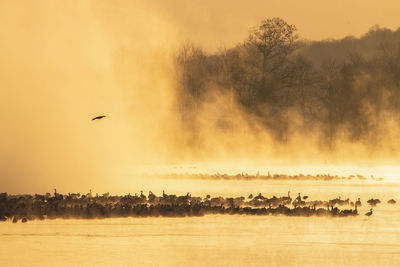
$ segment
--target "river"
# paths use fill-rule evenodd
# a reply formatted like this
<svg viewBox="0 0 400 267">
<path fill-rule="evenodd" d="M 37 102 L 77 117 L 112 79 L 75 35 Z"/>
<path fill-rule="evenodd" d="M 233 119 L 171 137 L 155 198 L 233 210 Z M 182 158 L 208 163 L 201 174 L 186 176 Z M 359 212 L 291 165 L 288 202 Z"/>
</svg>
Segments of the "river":
<svg viewBox="0 0 400 267">
<path fill-rule="evenodd" d="M 326 200 L 340 196 L 355 201 L 359 196 L 363 204 L 358 217 L 334 218 L 307 217 L 222 215 L 184 218 L 126 218 L 95 220 L 48 220 L 14 224 L 9 221 L 0 223 L 0 265 L 14 266 L 199 266 L 400 266 L 400 183 L 390 182 L 307 181 L 229 181 L 171 180 L 162 185 L 157 180 L 147 186 L 158 185 L 153 192 L 159 194 L 162 187 L 172 193 L 180 194 L 189 191 L 194 195 L 246 196 L 251 193 L 256 194 L 260 192 L 265 196 L 284 195 L 290 190 L 294 196 L 299 192 L 308 195 L 310 199 L 321 199 Z M 371 208 L 365 201 L 372 197 L 378 198 L 383 202 L 374 208 L 374 214 L 369 218 L 363 214 Z M 391 197 L 399 201 L 395 206 L 386 203 Z"/>
</svg>

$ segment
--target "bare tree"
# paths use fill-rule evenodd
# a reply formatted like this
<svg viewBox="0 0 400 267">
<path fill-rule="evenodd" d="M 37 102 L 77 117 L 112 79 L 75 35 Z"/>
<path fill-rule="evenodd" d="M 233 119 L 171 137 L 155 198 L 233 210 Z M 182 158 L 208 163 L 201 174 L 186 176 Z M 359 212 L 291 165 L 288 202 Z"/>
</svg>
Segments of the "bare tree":
<svg viewBox="0 0 400 267">
<path fill-rule="evenodd" d="M 291 75 L 288 71 L 286 58 L 295 50 L 298 37 L 296 34 L 296 27 L 287 23 L 287 22 L 280 18 L 271 18 L 269 19 L 264 19 L 258 27 L 252 30 L 245 44 L 249 51 L 256 53 L 259 71 L 253 73 L 259 75 L 257 88 L 254 88 L 255 92 L 255 98 L 259 98 L 277 103 L 280 100 L 287 99 L 288 93 L 281 89 L 290 86 Z"/>
</svg>

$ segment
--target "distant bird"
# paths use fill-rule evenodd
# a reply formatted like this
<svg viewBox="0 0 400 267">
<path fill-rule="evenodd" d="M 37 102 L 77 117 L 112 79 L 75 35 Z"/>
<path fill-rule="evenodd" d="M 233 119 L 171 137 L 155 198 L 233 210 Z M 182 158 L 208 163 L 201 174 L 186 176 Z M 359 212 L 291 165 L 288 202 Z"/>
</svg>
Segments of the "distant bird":
<svg viewBox="0 0 400 267">
<path fill-rule="evenodd" d="M 396 204 L 396 201 L 393 199 L 391 199 L 386 203 L 391 204 Z"/>
<path fill-rule="evenodd" d="M 375 199 L 372 198 L 366 202 L 372 206 L 375 206 L 380 203 L 382 202 L 378 199 Z"/>
<path fill-rule="evenodd" d="M 97 116 L 93 118 L 92 117 L 92 121 L 105 118 L 107 116 L 105 115 L 100 115 L 102 116 Z"/>
<path fill-rule="evenodd" d="M 365 213 L 365 215 L 369 217 L 370 216 L 373 214 L 372 207 L 369 212 Z"/>
</svg>

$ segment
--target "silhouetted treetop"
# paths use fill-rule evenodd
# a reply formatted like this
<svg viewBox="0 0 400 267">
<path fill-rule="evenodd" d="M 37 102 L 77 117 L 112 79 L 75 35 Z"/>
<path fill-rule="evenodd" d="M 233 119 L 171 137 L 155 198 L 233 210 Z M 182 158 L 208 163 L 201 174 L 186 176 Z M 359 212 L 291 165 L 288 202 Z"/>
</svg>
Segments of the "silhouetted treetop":
<svg viewBox="0 0 400 267">
<path fill-rule="evenodd" d="M 196 135 L 198 131 L 199 113 L 203 104 L 209 101 L 208 95 L 229 92 L 229 99 L 226 99 L 227 104 L 238 103 L 240 109 L 247 113 L 259 123 L 278 141 L 286 142 L 292 133 L 313 134 L 318 131 L 322 144 L 332 144 L 336 138 L 344 133 L 351 142 L 362 142 L 367 145 L 378 144 L 387 127 L 385 123 L 387 118 L 396 122 L 400 122 L 400 29 L 395 31 L 375 26 L 359 38 L 349 36 L 339 40 L 328 40 L 311 42 L 299 41 L 296 32 L 296 27 L 279 18 L 269 18 L 263 20 L 260 25 L 252 30 L 244 42 L 228 49 L 211 54 L 206 54 L 199 48 L 192 45 L 183 46 L 177 55 L 177 68 L 178 78 L 177 99 L 183 122 Z M 220 130 L 231 129 L 228 125 Z M 229 118 L 229 113 L 221 115 Z"/>
<path fill-rule="evenodd" d="M 264 19 L 259 26 L 252 31 L 245 43 L 253 45 L 266 57 L 272 57 L 278 55 L 282 53 L 287 54 L 293 51 L 295 47 L 295 43 L 298 37 L 295 33 L 297 29 L 294 25 L 289 24 L 281 18 L 273 18 L 269 19 Z"/>
</svg>

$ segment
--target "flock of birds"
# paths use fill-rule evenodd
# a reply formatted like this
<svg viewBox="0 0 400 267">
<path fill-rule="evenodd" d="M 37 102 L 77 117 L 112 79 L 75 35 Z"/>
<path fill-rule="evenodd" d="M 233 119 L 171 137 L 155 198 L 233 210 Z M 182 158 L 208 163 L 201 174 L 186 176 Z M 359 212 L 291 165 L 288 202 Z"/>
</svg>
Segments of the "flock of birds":
<svg viewBox="0 0 400 267">
<path fill-rule="evenodd" d="M 378 181 L 382 181 L 384 178 L 376 178 L 372 175 L 368 178 L 362 175 L 357 174 L 357 175 L 342 176 L 326 174 L 319 174 L 315 175 L 305 174 L 292 175 L 282 174 L 271 174 L 269 171 L 268 174 L 261 174 L 258 172 L 254 175 L 246 173 L 240 173 L 232 175 L 224 173 L 216 173 L 212 174 L 204 173 L 187 173 L 180 173 L 158 174 L 152 175 L 154 176 L 166 178 L 173 178 L 177 179 L 181 178 L 185 179 L 189 178 L 194 179 L 207 179 L 214 180 L 218 179 L 229 180 L 298 180 L 322 180 L 326 181 L 337 180 L 356 180 L 363 181 L 367 180 Z"/>
<path fill-rule="evenodd" d="M 0 221 L 12 220 L 15 224 L 20 220 L 25 223 L 30 220 L 40 219 L 38 220 L 61 218 L 79 218 L 90 219 L 95 218 L 163 216 L 168 217 L 201 216 L 208 214 L 276 215 L 299 216 L 337 216 L 342 217 L 359 215 L 357 208 L 362 206 L 360 198 L 355 202 L 340 197 L 326 201 L 319 200 L 309 201 L 307 196 L 301 196 L 300 192 L 293 201 L 289 191 L 286 196 L 267 198 L 260 193 L 254 197 L 251 193 L 248 197 L 216 197 L 212 198 L 209 194 L 205 198 L 197 197 L 192 197 L 190 193 L 182 196 L 169 195 L 164 192 L 160 197 L 150 191 L 147 196 L 142 192 L 138 195 L 112 196 L 108 193 L 93 196 L 90 190 L 88 194 L 70 193 L 66 195 L 57 193 L 55 188 L 53 196 L 49 193 L 42 195 L 38 194 L 32 195 L 9 195 L 5 193 L 0 193 Z M 378 199 L 371 198 L 367 202 L 371 208 L 382 202 Z M 258 174 L 254 177 L 242 174 L 234 177 L 247 179 L 263 177 Z M 302 179 L 318 178 L 327 179 L 338 179 L 338 177 L 315 177 L 301 176 Z M 103 119 L 105 115 L 93 117 L 91 121 Z M 370 217 L 373 213 L 372 208 L 364 215 Z M 396 204 L 396 200 L 390 199 L 387 204 Z M 224 176 L 218 175 L 218 178 L 232 178 Z M 338 209 L 343 206 L 348 206 L 348 209 Z M 267 178 L 272 178 L 269 173 Z M 350 179 L 355 177 L 347 177 Z M 361 179 L 365 177 L 357 177 Z"/>
<path fill-rule="evenodd" d="M 335 216 L 342 217 L 359 215 L 357 208 L 363 205 L 360 199 L 354 202 L 340 197 L 326 201 L 318 200 L 309 200 L 308 196 L 301 196 L 300 192 L 294 200 L 290 195 L 290 191 L 286 196 L 265 198 L 261 193 L 254 196 L 252 194 L 247 197 L 212 197 L 208 194 L 205 198 L 191 196 L 190 192 L 183 196 L 169 195 L 164 192 L 160 197 L 150 191 L 147 196 L 141 192 L 135 195 L 113 196 L 108 193 L 93 196 L 91 192 L 84 194 L 75 193 L 63 195 L 54 190 L 54 194 L 47 193 L 43 195 L 38 194 L 32 195 L 9 195 L 5 193 L 0 193 L 0 221 L 12 220 L 13 222 L 35 220 L 62 218 L 78 218 L 82 219 L 128 217 L 172 217 L 201 216 L 209 214 L 268 215 L 309 216 Z M 366 202 L 372 207 L 380 203 L 380 199 L 371 199 Z M 372 209 L 364 215 L 369 217 L 374 213 Z M 395 204 L 396 200 L 390 199 L 387 204 Z M 345 206 L 349 208 L 339 209 Z"/>
<path fill-rule="evenodd" d="M 74 194 L 69 194 L 65 197 L 64 206 L 64 211 L 69 207 L 73 206 L 75 211 L 77 207 L 75 201 L 67 205 L 68 201 L 81 199 L 78 209 L 83 209 L 82 204 L 86 204 L 86 209 L 90 214 L 90 209 L 98 205 L 106 204 L 109 209 L 112 204 L 116 209 L 119 204 L 114 202 L 116 198 L 126 205 L 122 206 L 122 210 L 140 205 L 143 208 L 148 206 L 153 207 L 158 201 L 157 205 L 163 204 L 162 208 L 169 209 L 173 208 L 186 207 L 220 207 L 223 213 L 227 211 L 230 213 L 251 213 L 254 211 L 258 214 L 264 214 L 267 210 L 265 207 L 268 205 L 268 212 L 265 214 L 276 213 L 291 215 L 334 215 L 344 216 L 353 215 L 358 215 L 357 207 L 362 205 L 360 199 L 355 202 L 349 202 L 349 199 L 343 200 L 339 198 L 327 201 L 311 201 L 305 202 L 308 196 L 301 197 L 300 192 L 293 203 L 289 191 L 287 197 L 282 197 L 278 198 L 274 196 L 270 199 L 263 197 L 261 193 L 255 197 L 251 194 L 246 202 L 244 197 L 223 199 L 222 197 L 210 198 L 209 194 L 204 200 L 198 197 L 192 197 L 189 193 L 185 196 L 166 195 L 163 191 L 163 197 L 159 198 L 150 191 L 148 198 L 141 192 L 140 198 L 136 194 L 132 199 L 130 195 L 122 197 L 115 196 L 111 198 L 111 204 L 104 200 L 109 198 L 109 193 L 105 194 L 101 197 L 97 196 L 93 198 L 90 193 L 86 195 Z M 64 200 L 64 195 L 57 194 L 55 189 L 54 197 L 35 195 L 36 205 L 42 211 L 46 210 L 46 206 L 42 203 L 50 203 L 56 212 L 59 208 L 60 200 Z M 194 178 L 221 178 L 225 179 L 238 178 L 250 179 L 259 178 L 287 178 L 291 179 L 294 177 L 278 175 L 271 176 L 268 172 L 268 176 L 263 176 L 258 174 L 253 176 L 244 173 L 233 176 L 216 174 L 211 176 L 198 175 Z M 0 199 L 0 220 L 5 221 L 11 214 L 7 208 L 7 193 L 2 193 Z M 302 179 L 322 179 L 326 180 L 339 179 L 347 179 L 344 177 L 332 176 L 328 175 L 315 177 L 308 175 L 301 175 L 295 178 Z M 22 217 L 22 221 L 26 222 L 28 217 L 32 219 L 35 217 L 25 212 L 25 216 L 20 214 L 13 215 L 13 222 L 18 222 L 18 217 Z M 346 204 L 356 208 L 353 210 L 340 210 L 334 206 L 336 204 L 342 206 Z M 379 199 L 371 199 L 366 202 L 372 206 L 375 206 L 381 202 Z M 36 211 L 37 218 L 43 219 L 46 212 L 40 212 Z M 92 118 L 92 121 L 102 119 L 108 117 L 105 115 L 101 115 Z M 396 204 L 396 200 L 390 199 L 387 204 Z M 365 215 L 369 217 L 373 214 L 372 208 Z M 22 209 L 26 208 L 26 201 L 22 201 L 22 205 Z M 285 205 L 293 204 L 294 209 L 292 210 Z M 35 209 L 34 201 L 31 201 L 32 211 Z M 326 210 L 322 208 L 316 209 L 317 206 L 327 206 Z M 357 178 L 365 180 L 365 177 L 358 175 Z M 352 175 L 347 178 L 349 180 L 356 177 Z M 208 209 L 203 209 L 203 213 L 196 213 L 202 215 Z M 27 196 L 27 199 L 33 199 L 33 196 Z M 19 200 L 27 200 L 23 197 L 19 197 Z M 17 206 L 16 211 L 20 210 L 21 206 Z M 165 213 L 155 213 L 158 215 L 165 215 Z M 41 206 L 38 201 L 42 200 Z M 290 212 L 292 211 L 299 211 L 300 208 L 300 212 Z M 308 209 L 309 212 L 303 212 Z M 260 211 L 259 207 L 263 207 Z M 187 215 L 194 215 L 190 213 Z"/>
<path fill-rule="evenodd" d="M 308 196 L 301 197 L 300 192 L 293 202 L 289 191 L 287 197 L 277 197 L 267 198 L 260 194 L 254 197 L 251 193 L 246 201 L 244 197 L 230 198 L 217 197 L 212 199 L 208 194 L 204 199 L 197 197 L 192 197 L 189 193 L 185 196 L 166 195 L 164 191 L 162 197 L 158 197 L 150 191 L 147 198 L 141 191 L 141 195 L 111 196 L 107 193 L 102 195 L 93 197 L 91 192 L 85 195 L 75 194 L 70 194 L 63 196 L 55 191 L 53 198 L 49 193 L 42 195 L 9 196 L 5 193 L 0 194 L 0 222 L 12 217 L 13 222 L 17 222 L 20 217 L 23 223 L 34 218 L 43 219 L 47 216 L 51 218 L 60 217 L 68 217 L 89 218 L 131 216 L 200 216 L 208 213 L 249 214 L 278 214 L 303 216 L 318 215 L 345 216 L 358 215 L 357 207 L 362 205 L 360 198 L 354 203 L 347 199 L 342 201 L 341 197 L 327 201 L 307 201 Z M 259 178 L 294 178 L 280 175 L 271 176 L 268 172 L 268 176 L 241 174 L 233 176 L 216 174 L 211 176 L 198 175 L 194 178 L 221 178 L 225 179 L 238 178 L 250 179 Z M 319 177 L 299 175 L 297 179 L 322 179 L 326 180 L 337 179 L 345 179 L 347 178 L 327 175 Z M 379 199 L 371 199 L 366 202 L 373 207 L 382 202 Z M 349 205 L 355 209 L 340 209 L 334 205 Z M 92 121 L 103 119 L 106 115 L 92 117 Z M 369 217 L 374 213 L 372 209 L 364 215 Z M 396 204 L 396 200 L 390 199 L 387 204 Z M 292 209 L 285 206 L 291 204 L 295 207 Z M 365 180 L 365 177 L 358 175 L 357 178 Z M 356 176 L 348 176 L 348 181 Z"/>
</svg>

